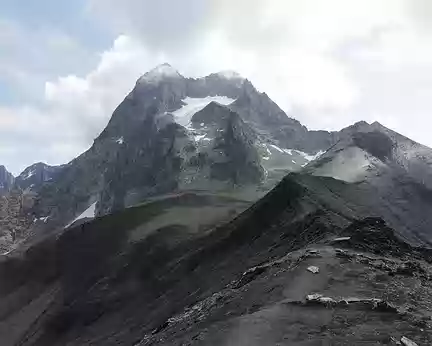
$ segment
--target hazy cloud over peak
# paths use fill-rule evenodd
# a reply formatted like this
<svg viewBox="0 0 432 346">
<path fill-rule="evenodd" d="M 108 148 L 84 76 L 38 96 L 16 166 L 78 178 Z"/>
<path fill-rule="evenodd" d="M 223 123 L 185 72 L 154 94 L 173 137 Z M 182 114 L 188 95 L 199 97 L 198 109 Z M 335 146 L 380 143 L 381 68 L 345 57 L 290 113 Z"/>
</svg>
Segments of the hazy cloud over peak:
<svg viewBox="0 0 432 346">
<path fill-rule="evenodd" d="M 432 6 L 429 0 L 326 0 L 237 0 L 184 0 L 143 1 L 139 0 L 81 0 L 74 4 L 75 11 L 65 27 L 49 25 L 50 30 L 28 30 L 20 19 L 0 15 L 0 25 L 9 30 L 0 30 L 0 72 L 0 164 L 5 164 L 16 172 L 35 161 L 66 162 L 88 147 L 105 125 L 115 107 L 133 86 L 138 77 L 159 63 L 167 61 L 186 76 L 199 76 L 222 70 L 234 70 L 249 78 L 262 91 L 266 91 L 288 114 L 314 129 L 339 129 L 361 119 L 368 121 L 377 120 L 418 141 L 432 146 L 428 129 L 432 124 L 429 114 L 432 110 Z M 92 29 L 91 40 L 84 33 L 86 28 Z M 50 0 L 42 0 L 40 6 L 49 6 Z M 64 129 L 65 135 L 59 138 L 57 129 Z M 42 144 L 39 151 L 33 149 Z"/>
</svg>

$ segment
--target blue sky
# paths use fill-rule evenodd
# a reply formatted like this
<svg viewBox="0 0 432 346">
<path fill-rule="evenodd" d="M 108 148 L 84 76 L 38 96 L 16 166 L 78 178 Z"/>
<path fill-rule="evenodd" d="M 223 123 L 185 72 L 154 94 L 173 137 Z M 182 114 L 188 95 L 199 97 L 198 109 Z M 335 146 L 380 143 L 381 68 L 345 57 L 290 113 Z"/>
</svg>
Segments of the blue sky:
<svg viewBox="0 0 432 346">
<path fill-rule="evenodd" d="M 88 1 L 84 0 L 63 1 L 53 0 L 0 0 L 2 18 L 15 22 L 28 30 L 39 30 L 42 28 L 60 31 L 69 36 L 74 38 L 85 46 L 95 49 L 105 48 L 109 44 L 113 37 L 107 34 L 107 31 L 102 29 L 89 14 L 87 9 Z"/>
<path fill-rule="evenodd" d="M 1 60 L 9 69 L 8 73 L 3 73 L 0 77 L 0 100 L 3 104 L 20 103 L 27 101 L 29 91 L 20 89 L 20 77 L 16 76 L 16 72 L 28 73 L 33 80 L 42 84 L 41 92 L 45 81 L 63 74 L 76 73 L 81 74 L 92 68 L 97 62 L 97 53 L 109 47 L 114 37 L 87 14 L 85 0 L 64 1 L 46 0 L 0 0 L 0 22 L 3 26 L 8 28 L 0 41 Z"/>
<path fill-rule="evenodd" d="M 62 1 L 56 0 L 0 0 L 0 163 L 16 174 L 32 163 L 39 161 L 55 164 L 68 162 L 89 147 L 108 121 L 113 110 L 130 90 L 138 77 L 159 63 L 168 62 L 186 76 L 200 76 L 222 70 L 234 70 L 249 78 L 260 90 L 268 93 L 288 114 L 312 129 L 338 130 L 359 120 L 378 121 L 422 143 L 432 146 L 430 134 L 432 105 L 432 2 L 428 0 L 301 0 L 85 0 Z"/>
</svg>

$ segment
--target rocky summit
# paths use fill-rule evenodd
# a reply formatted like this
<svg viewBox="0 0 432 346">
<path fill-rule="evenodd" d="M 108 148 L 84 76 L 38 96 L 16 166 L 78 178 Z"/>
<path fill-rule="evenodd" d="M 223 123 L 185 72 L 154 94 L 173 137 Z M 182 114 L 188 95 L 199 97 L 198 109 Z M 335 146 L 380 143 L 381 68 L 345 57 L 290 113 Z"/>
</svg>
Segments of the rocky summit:
<svg viewBox="0 0 432 346">
<path fill-rule="evenodd" d="M 88 151 L 63 166 L 52 167 L 38 162 L 16 177 L 0 173 L 0 181 L 9 181 L 1 196 L 0 317 L 1 345 L 91 345 L 430 345 L 432 341 L 432 248 L 432 150 L 377 123 L 359 122 L 337 132 L 311 131 L 281 110 L 266 94 L 258 91 L 250 81 L 233 72 L 223 72 L 196 79 L 186 78 L 169 65 L 164 63 L 140 77 L 132 91 L 114 112 L 110 120 Z"/>
</svg>

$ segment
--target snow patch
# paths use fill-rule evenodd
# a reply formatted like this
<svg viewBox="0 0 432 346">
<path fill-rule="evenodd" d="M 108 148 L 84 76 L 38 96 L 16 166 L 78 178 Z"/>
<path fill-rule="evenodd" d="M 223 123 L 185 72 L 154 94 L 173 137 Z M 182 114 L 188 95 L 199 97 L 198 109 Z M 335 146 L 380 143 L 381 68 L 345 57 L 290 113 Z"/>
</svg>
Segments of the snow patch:
<svg viewBox="0 0 432 346">
<path fill-rule="evenodd" d="M 196 135 L 194 136 L 194 140 L 198 142 L 199 141 L 205 138 L 206 137 L 205 133 L 204 135 Z"/>
<path fill-rule="evenodd" d="M 66 228 L 73 224 L 75 222 L 81 219 L 88 218 L 93 218 L 95 217 L 96 207 L 96 202 L 93 203 L 93 204 L 89 206 L 86 210 L 72 221 L 66 226 L 64 227 Z"/>
<path fill-rule="evenodd" d="M 270 144 L 271 147 L 282 153 L 286 153 L 287 154 L 292 155 L 296 154 L 302 156 L 305 160 L 310 161 L 312 161 L 318 158 L 323 154 L 325 153 L 324 151 L 320 151 L 314 155 L 309 154 L 298 150 L 292 149 L 281 148 L 273 144 Z"/>
<path fill-rule="evenodd" d="M 326 152 L 324 151 L 319 151 L 317 154 L 313 155 L 308 154 L 300 151 L 296 151 L 307 160 L 310 161 L 312 161 L 318 158 L 324 154 Z"/>
<path fill-rule="evenodd" d="M 268 144 L 262 143 L 261 146 L 266 149 L 267 152 L 266 157 L 270 157 L 273 154 L 278 153 L 291 156 L 291 158 L 287 157 L 288 161 L 290 159 L 291 163 L 302 167 L 306 166 L 309 162 L 314 160 L 318 158 L 326 152 L 320 151 L 314 155 L 303 152 L 299 150 L 294 149 L 282 148 L 274 144 Z M 268 159 L 262 158 L 268 161 Z"/>
<path fill-rule="evenodd" d="M 119 138 L 115 141 L 119 144 L 123 144 L 124 142 L 124 137 L 123 136 Z"/>
<path fill-rule="evenodd" d="M 38 220 L 36 221 L 41 221 L 45 223 L 47 222 L 50 217 L 51 216 L 47 216 L 45 217 L 41 217 L 36 219 L 35 221 Z"/>
<path fill-rule="evenodd" d="M 23 180 L 27 180 L 28 179 L 36 174 L 36 171 L 34 170 L 30 171 L 26 174 L 27 175 L 23 177 Z"/>
<path fill-rule="evenodd" d="M 270 144 L 271 147 L 282 153 L 284 153 L 284 150 L 283 150 L 277 146 L 273 144 Z"/>
<path fill-rule="evenodd" d="M 179 124 L 186 127 L 190 124 L 192 116 L 212 102 L 216 102 L 223 105 L 228 105 L 234 102 L 236 100 L 223 96 L 209 96 L 204 98 L 193 98 L 187 97 L 181 101 L 185 104 L 179 109 L 173 112 L 174 120 Z M 201 126 L 205 125 L 202 122 Z"/>
<path fill-rule="evenodd" d="M 263 157 L 264 160 L 269 160 L 271 158 L 267 157 Z"/>
</svg>

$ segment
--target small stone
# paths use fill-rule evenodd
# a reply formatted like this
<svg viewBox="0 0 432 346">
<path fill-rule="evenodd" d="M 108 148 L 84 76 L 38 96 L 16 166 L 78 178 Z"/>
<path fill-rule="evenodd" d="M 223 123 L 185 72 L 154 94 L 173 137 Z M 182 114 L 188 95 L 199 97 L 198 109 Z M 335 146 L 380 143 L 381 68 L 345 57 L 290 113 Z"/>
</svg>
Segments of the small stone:
<svg viewBox="0 0 432 346">
<path fill-rule="evenodd" d="M 306 249 L 305 257 L 321 258 L 323 256 L 321 256 L 319 251 L 314 249 L 308 249 L 307 251 Z"/>
<path fill-rule="evenodd" d="M 340 249 L 335 249 L 336 255 L 336 257 L 343 258 L 349 258 L 353 257 L 352 255 L 348 254 L 348 252 L 344 250 Z"/>
<path fill-rule="evenodd" d="M 319 273 L 319 268 L 315 266 L 310 266 L 306 269 L 309 271 L 315 274 Z"/>
<path fill-rule="evenodd" d="M 338 237 L 340 238 L 335 238 L 331 240 L 332 243 L 337 242 L 346 241 L 351 239 L 351 237 Z"/>
<path fill-rule="evenodd" d="M 391 336 L 390 341 L 396 345 L 402 345 L 401 342 L 400 342 L 394 337 L 392 337 Z"/>
<path fill-rule="evenodd" d="M 307 295 L 306 298 L 307 301 L 315 301 L 320 299 L 321 297 L 322 299 L 322 295 L 320 294 L 310 294 L 312 295 Z"/>
<path fill-rule="evenodd" d="M 418 344 L 408 338 L 404 336 L 401 339 L 401 343 L 406 346 L 418 346 Z"/>
</svg>

